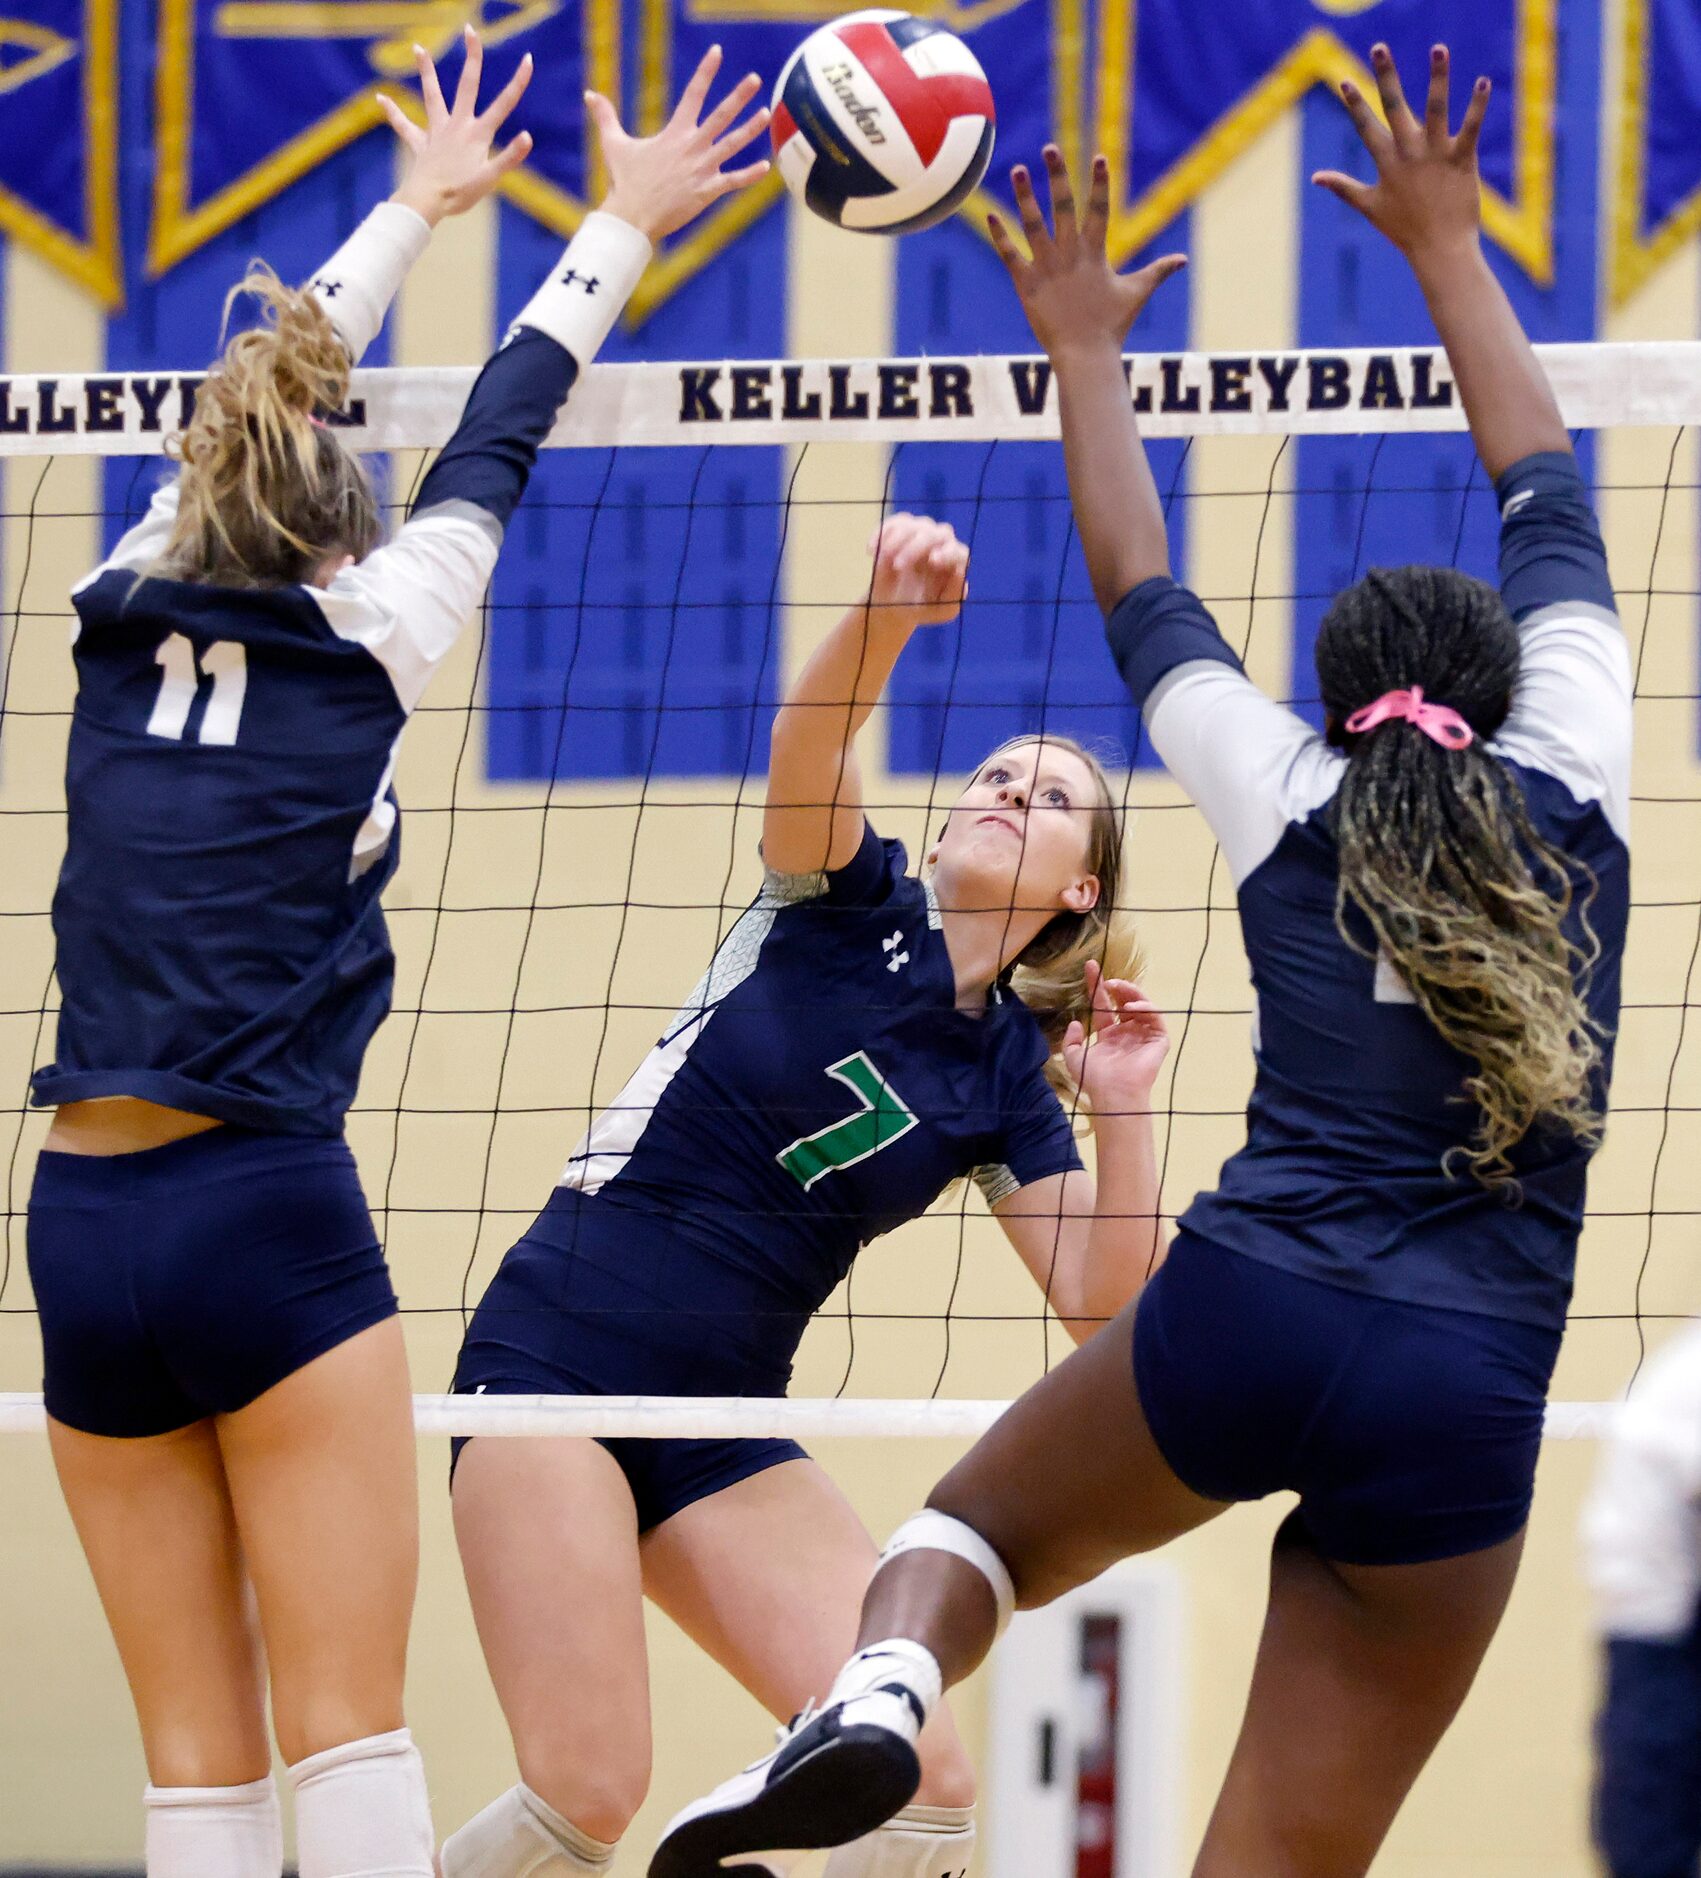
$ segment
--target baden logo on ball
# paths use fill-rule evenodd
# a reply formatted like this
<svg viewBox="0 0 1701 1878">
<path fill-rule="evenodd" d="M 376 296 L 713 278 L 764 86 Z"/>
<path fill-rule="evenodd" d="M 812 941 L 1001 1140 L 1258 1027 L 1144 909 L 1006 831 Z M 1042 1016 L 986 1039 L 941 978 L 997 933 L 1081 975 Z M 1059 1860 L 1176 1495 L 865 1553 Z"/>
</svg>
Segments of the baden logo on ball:
<svg viewBox="0 0 1701 1878">
<path fill-rule="evenodd" d="M 813 211 L 838 226 L 863 232 L 896 234 L 929 228 L 956 212 L 984 176 L 994 147 L 995 107 L 985 72 L 964 41 L 943 28 L 892 9 L 871 9 L 846 15 L 808 36 L 788 61 L 774 89 L 772 135 L 777 165 L 788 187 Z"/>
</svg>

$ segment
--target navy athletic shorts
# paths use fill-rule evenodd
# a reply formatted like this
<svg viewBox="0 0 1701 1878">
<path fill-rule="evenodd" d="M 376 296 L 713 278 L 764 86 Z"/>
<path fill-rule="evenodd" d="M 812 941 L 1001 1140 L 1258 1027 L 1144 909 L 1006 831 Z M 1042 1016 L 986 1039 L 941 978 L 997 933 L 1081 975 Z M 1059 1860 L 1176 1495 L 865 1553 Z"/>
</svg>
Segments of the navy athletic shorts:
<svg viewBox="0 0 1701 1878">
<path fill-rule="evenodd" d="M 28 1216 L 28 1263 L 43 1332 L 46 1409 L 58 1421 L 89 1434 L 150 1437 L 242 1408 L 324 1352 L 396 1312 L 398 1306 L 350 1151 L 342 1138 L 277 1136 L 226 1125 L 155 1148 L 105 1158 L 43 1151 L 37 1165 Z"/>
<path fill-rule="evenodd" d="M 1379 1298 L 1293 1274 L 1182 1231 L 1137 1306 L 1133 1342 L 1135 1384 L 1153 1436 L 1176 1475 L 1197 1494 L 1222 1501 L 1251 1501 L 1283 1489 L 1299 1493 L 1299 1518 L 1321 1555 L 1341 1563 L 1373 1565 L 1427 1562 L 1487 1548 L 1516 1535 L 1528 1520 L 1548 1387 L 1561 1339 L 1558 1331 L 1471 1313 Z"/>
<path fill-rule="evenodd" d="M 738 1278 L 710 1268 L 701 1255 L 644 1213 L 561 1187 L 532 1228 L 506 1255 L 469 1324 L 454 1382 L 455 1393 L 783 1397 L 790 1377 L 789 1355 L 805 1321 L 779 1311 L 766 1318 L 749 1306 L 737 1322 Z M 696 1501 L 806 1452 L 796 1442 L 774 1438 L 709 1440 L 623 1438 L 600 1441 L 624 1471 L 633 1494 L 640 1532 L 647 1532 Z M 452 1444 L 452 1468 L 466 1442 Z"/>
</svg>

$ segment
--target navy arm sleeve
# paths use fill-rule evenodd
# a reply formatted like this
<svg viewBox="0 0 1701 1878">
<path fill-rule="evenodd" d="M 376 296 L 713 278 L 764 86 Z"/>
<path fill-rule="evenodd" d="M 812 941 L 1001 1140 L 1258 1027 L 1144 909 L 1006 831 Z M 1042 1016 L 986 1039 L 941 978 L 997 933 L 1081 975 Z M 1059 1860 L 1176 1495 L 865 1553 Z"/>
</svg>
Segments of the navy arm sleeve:
<svg viewBox="0 0 1701 1878">
<path fill-rule="evenodd" d="M 1138 708 L 1142 709 L 1163 678 L 1179 666 L 1212 659 L 1241 672 L 1242 662 L 1225 642 L 1216 623 L 1197 595 L 1165 574 L 1141 582 L 1120 600 L 1107 618 L 1106 629 L 1111 651 Z"/>
<path fill-rule="evenodd" d="M 418 515 L 450 503 L 469 504 L 491 517 L 499 531 L 505 528 L 524 493 L 540 449 L 576 381 L 578 365 L 563 346 L 543 332 L 522 325 L 485 366 L 474 385 L 455 432 L 424 479 L 411 513 Z"/>
<path fill-rule="evenodd" d="M 1494 742 L 1505 755 L 1560 779 L 1579 801 L 1598 801 L 1620 839 L 1628 839 L 1633 687 L 1629 650 L 1619 621 L 1601 532 L 1575 459 L 1568 451 L 1532 454 L 1506 472 L 1496 483 L 1502 509 L 1501 552 L 1502 594 L 1520 630 L 1520 669 L 1511 712 Z"/>
<path fill-rule="evenodd" d="M 1500 546 L 1501 590 L 1509 610 L 1520 623 L 1548 607 L 1578 602 L 1612 612 L 1616 605 L 1598 521 L 1575 457 L 1568 451 L 1531 454 L 1504 472 L 1495 485 L 1502 515 Z"/>
</svg>

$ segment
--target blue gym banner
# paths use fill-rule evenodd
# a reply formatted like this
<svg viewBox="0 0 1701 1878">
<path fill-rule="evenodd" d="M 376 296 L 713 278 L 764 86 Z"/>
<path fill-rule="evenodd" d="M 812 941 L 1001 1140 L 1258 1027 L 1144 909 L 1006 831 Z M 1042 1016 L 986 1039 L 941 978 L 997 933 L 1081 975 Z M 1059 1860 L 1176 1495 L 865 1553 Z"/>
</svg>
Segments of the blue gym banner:
<svg viewBox="0 0 1701 1878">
<path fill-rule="evenodd" d="M 516 205 L 558 233 L 569 234 L 599 190 L 579 97 L 587 84 L 616 97 L 636 131 L 656 129 L 703 50 L 719 40 L 729 76 L 751 68 L 771 82 L 801 34 L 842 12 L 842 0 L 161 0 L 151 269 L 159 274 L 381 121 L 375 94 L 383 87 L 417 110 L 410 46 L 417 40 L 446 61 L 445 85 L 454 82 L 461 26 L 471 21 L 485 37 L 493 79 L 530 50 L 539 72 L 522 112 L 537 153 L 504 187 Z M 1420 73 L 1423 49 L 1438 35 L 1451 39 L 1463 79 L 1487 71 L 1503 92 L 1485 148 L 1488 231 L 1536 280 L 1551 275 L 1555 0 L 1236 0 L 1231 31 L 1213 6 L 1182 0 L 942 0 L 923 11 L 969 38 L 991 79 L 998 107 L 1000 151 L 987 186 L 964 209 L 974 224 L 1005 191 L 1005 164 L 1055 135 L 1078 162 L 1100 147 L 1113 158 L 1116 198 L 1113 242 L 1121 259 L 1169 225 L 1258 134 L 1309 90 L 1351 76 L 1370 84 L 1363 57 L 1372 38 L 1386 36 Z M 779 201 L 780 184 L 776 178 L 725 205 L 662 255 L 631 310 L 640 321 Z"/>
<path fill-rule="evenodd" d="M 1485 224 L 1488 234 L 1538 282 L 1552 280 L 1557 0 L 1240 0 L 1224 9 L 1190 0 L 1100 0 L 1080 35 L 1053 27 L 1060 58 L 1074 61 L 1062 90 L 1065 138 L 1073 132 L 1067 101 L 1079 97 L 1092 143 L 1112 156 L 1113 174 L 1128 178 L 1112 232 L 1120 258 L 1139 251 L 1264 131 L 1314 86 L 1332 88 L 1348 77 L 1374 97 L 1367 51 L 1378 39 L 1389 42 L 1421 109 L 1430 46 L 1441 40 L 1453 48 L 1455 112 L 1462 111 L 1471 82 L 1480 74 L 1493 79 L 1498 98 L 1484 135 Z"/>
<path fill-rule="evenodd" d="M 1621 144 L 1611 220 L 1613 298 L 1620 304 L 1634 293 L 1664 260 L 1701 229 L 1701 11 L 1694 0 L 1623 0 L 1622 88 L 1619 113 Z"/>
<path fill-rule="evenodd" d="M 13 0 L 0 19 L 0 230 L 53 263 L 110 306 L 121 299 L 117 201 L 116 0 Z"/>
</svg>

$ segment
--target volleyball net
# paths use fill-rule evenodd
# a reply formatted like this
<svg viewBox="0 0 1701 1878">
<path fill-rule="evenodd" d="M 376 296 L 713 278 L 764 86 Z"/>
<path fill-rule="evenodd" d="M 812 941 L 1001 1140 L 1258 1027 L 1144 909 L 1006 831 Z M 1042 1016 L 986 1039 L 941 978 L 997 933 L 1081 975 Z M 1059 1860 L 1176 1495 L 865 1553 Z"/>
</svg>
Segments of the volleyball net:
<svg viewBox="0 0 1701 1878">
<path fill-rule="evenodd" d="M 756 890 L 768 723 L 788 677 L 863 586 L 865 543 L 883 513 L 918 509 L 950 520 L 972 549 L 971 595 L 959 625 L 917 635 L 861 744 L 869 817 L 917 858 L 968 773 L 1005 735 L 1051 729 L 1118 752 L 1112 783 L 1130 814 L 1127 897 L 1173 1037 L 1156 1116 L 1166 1216 L 1178 1214 L 1243 1138 L 1252 1012 L 1229 875 L 1203 822 L 1156 763 L 1108 654 L 1072 533 L 1048 372 L 1040 360 L 932 358 L 890 361 L 730 361 L 598 367 L 577 390 L 512 528 L 486 604 L 407 731 L 397 775 L 404 848 L 387 903 L 399 961 L 395 1009 L 374 1044 L 349 1128 L 406 1315 L 422 1433 L 973 1436 L 1070 1346 L 971 1185 L 950 1191 L 927 1217 L 871 1243 L 803 1339 L 789 1400 L 446 1397 L 463 1326 L 503 1254 L 541 1208 L 588 1121 L 614 1098 Z M 1701 451 L 1701 345 L 1548 347 L 1544 358 L 1597 493 L 1637 679 L 1634 900 L 1611 1124 L 1597 1167 L 1549 1434 L 1591 1435 L 1662 1329 L 1701 1303 L 1701 1049 L 1689 1026 L 1701 953 Z M 1203 595 L 1260 684 L 1319 718 L 1310 651 L 1328 601 L 1369 566 L 1432 560 L 1492 577 L 1497 517 L 1441 353 L 1420 350 L 1133 358 L 1129 372 L 1169 511 L 1178 572 Z M 68 590 L 142 509 L 161 474 L 162 439 L 188 415 L 196 375 L 149 373 L 0 379 L 0 1148 L 8 1175 L 0 1279 L 0 1431 L 40 1427 L 39 1342 L 23 1255 L 29 1177 L 48 1119 L 25 1105 L 29 1071 L 51 1055 L 57 1002 L 49 905 L 64 838 L 63 763 L 73 688 Z M 472 372 L 358 372 L 344 435 L 372 458 L 397 514 L 458 415 Z"/>
</svg>

